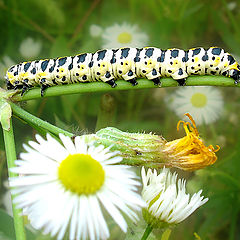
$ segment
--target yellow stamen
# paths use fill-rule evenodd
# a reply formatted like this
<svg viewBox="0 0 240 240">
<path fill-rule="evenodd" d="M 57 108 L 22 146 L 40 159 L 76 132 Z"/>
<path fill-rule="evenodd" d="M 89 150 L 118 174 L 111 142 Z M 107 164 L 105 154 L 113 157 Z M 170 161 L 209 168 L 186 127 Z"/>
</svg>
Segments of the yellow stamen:
<svg viewBox="0 0 240 240">
<path fill-rule="evenodd" d="M 217 160 L 217 156 L 215 154 L 220 148 L 217 144 L 216 149 L 211 145 L 207 147 L 203 142 L 199 135 L 195 122 L 189 113 L 185 114 L 190 119 L 191 123 L 180 120 L 177 125 L 177 130 L 179 130 L 180 123 L 183 124 L 183 127 L 186 133 L 185 137 L 166 143 L 166 149 L 164 150 L 168 155 L 170 159 L 167 161 L 171 164 L 168 164 L 185 170 L 193 170 L 200 169 L 206 166 L 211 165 Z M 191 125 L 192 122 L 192 127 Z"/>
</svg>

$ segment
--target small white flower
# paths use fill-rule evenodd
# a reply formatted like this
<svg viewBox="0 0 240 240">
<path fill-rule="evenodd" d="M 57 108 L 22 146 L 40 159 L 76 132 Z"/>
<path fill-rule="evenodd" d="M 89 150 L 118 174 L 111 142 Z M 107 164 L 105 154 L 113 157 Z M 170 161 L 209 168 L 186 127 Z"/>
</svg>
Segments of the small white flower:
<svg viewBox="0 0 240 240">
<path fill-rule="evenodd" d="M 142 198 L 146 201 L 147 205 L 147 212 L 149 213 L 149 217 L 150 221 L 153 219 L 159 223 L 176 224 L 181 222 L 194 212 L 195 210 L 208 201 L 208 198 L 202 199 L 205 197 L 201 196 L 202 190 L 190 197 L 190 195 L 186 193 L 186 186 L 185 188 L 186 181 L 183 179 L 179 179 L 177 182 L 177 174 L 176 172 L 172 174 L 169 169 L 163 168 L 158 176 L 157 171 L 149 169 L 146 176 L 144 166 L 142 169 L 142 179 L 143 183 Z M 150 224 L 152 222 L 148 222 Z"/>
<path fill-rule="evenodd" d="M 112 26 L 106 28 L 103 32 L 102 36 L 104 43 L 102 47 L 111 49 L 111 48 L 132 47 L 143 47 L 147 45 L 148 39 L 148 35 L 142 32 L 140 32 L 137 25 L 131 25 L 127 23 L 122 23 L 124 24 L 115 24 Z"/>
<path fill-rule="evenodd" d="M 0 78 L 3 80 L 5 76 L 6 72 L 8 69 L 10 67 L 16 63 L 8 56 L 3 56 L 2 61 L 0 63 Z"/>
<path fill-rule="evenodd" d="M 30 141 L 28 145 L 32 146 L 23 145 L 27 153 L 20 153 L 20 159 L 15 162 L 17 166 L 10 171 L 20 174 L 20 177 L 10 178 L 10 184 L 13 194 L 18 195 L 13 199 L 18 208 L 22 208 L 29 219 L 33 227 L 37 229 L 43 229 L 44 234 L 50 233 L 52 237 L 56 235 L 58 239 L 62 239 L 67 231 L 69 233 L 68 239 L 105 239 L 109 237 L 109 232 L 108 227 L 102 213 L 102 207 L 104 207 L 114 220 L 125 233 L 127 229 L 127 225 L 121 213 L 122 212 L 134 221 L 137 219 L 136 211 L 140 210 L 144 203 L 137 191 L 137 186 L 141 184 L 136 180 L 136 174 L 129 170 L 129 166 L 114 165 L 122 160 L 120 156 L 116 156 L 117 152 L 110 152 L 109 148 L 105 148 L 101 145 L 97 147 L 87 144 L 83 137 L 76 137 L 74 143 L 70 138 L 60 134 L 61 144 L 48 134 L 46 140 L 36 134 L 37 142 Z"/>
<path fill-rule="evenodd" d="M 227 8 L 231 11 L 232 11 L 237 7 L 237 3 L 235 2 L 230 2 L 227 4 Z"/>
<path fill-rule="evenodd" d="M 38 56 L 41 50 L 42 46 L 41 42 L 39 41 L 37 41 L 29 37 L 25 39 L 24 39 L 20 45 L 20 46 L 19 50 L 21 55 L 28 60 L 32 59 Z"/>
<path fill-rule="evenodd" d="M 93 23 L 90 27 L 89 31 L 91 36 L 93 37 L 97 37 L 101 36 L 103 29 L 98 25 L 94 24 Z"/>
<path fill-rule="evenodd" d="M 198 87 L 183 87 L 174 92 L 170 97 L 166 98 L 166 102 L 171 109 L 181 118 L 187 111 L 193 118 L 198 125 L 204 124 L 208 124 L 215 121 L 219 118 L 222 113 L 223 107 L 223 98 L 220 91 L 214 87 L 208 87 L 200 86 Z"/>
</svg>

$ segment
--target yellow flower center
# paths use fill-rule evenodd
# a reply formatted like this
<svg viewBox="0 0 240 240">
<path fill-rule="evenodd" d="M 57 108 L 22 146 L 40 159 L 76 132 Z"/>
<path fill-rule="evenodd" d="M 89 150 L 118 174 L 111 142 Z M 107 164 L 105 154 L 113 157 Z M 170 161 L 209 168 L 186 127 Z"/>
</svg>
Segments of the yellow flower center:
<svg viewBox="0 0 240 240">
<path fill-rule="evenodd" d="M 58 169 L 58 175 L 59 179 L 66 189 L 78 194 L 92 194 L 99 190 L 102 186 L 104 182 L 105 178 L 105 173 L 100 163 L 94 159 L 90 155 L 82 154 L 74 154 L 69 156 L 62 161 Z"/>
<path fill-rule="evenodd" d="M 118 35 L 118 42 L 123 44 L 130 43 L 132 39 L 132 35 L 127 32 L 122 32 L 122 33 Z"/>
<path fill-rule="evenodd" d="M 192 95 L 191 100 L 192 105 L 197 108 L 201 108 L 205 106 L 206 106 L 207 102 L 207 98 L 205 94 L 200 93 L 196 93 Z"/>
</svg>

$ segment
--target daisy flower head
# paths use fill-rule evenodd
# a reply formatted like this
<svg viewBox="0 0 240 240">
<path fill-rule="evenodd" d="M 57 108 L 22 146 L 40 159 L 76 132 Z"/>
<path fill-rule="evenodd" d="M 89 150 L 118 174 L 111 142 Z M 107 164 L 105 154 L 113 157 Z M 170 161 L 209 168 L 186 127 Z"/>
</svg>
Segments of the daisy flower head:
<svg viewBox="0 0 240 240">
<path fill-rule="evenodd" d="M 127 229 L 127 225 L 121 213 L 122 212 L 135 221 L 137 217 L 136 211 L 140 210 L 144 203 L 140 196 L 136 191 L 139 184 L 134 173 L 130 171 L 128 166 L 114 165 L 120 162 L 123 158 L 116 156 L 118 152 L 110 152 L 108 148 L 104 148 L 101 144 L 96 148 L 93 144 L 87 143 L 84 137 L 77 136 L 73 143 L 70 138 L 60 134 L 61 144 L 48 134 L 46 140 L 36 134 L 37 142 L 30 141 L 29 145 L 23 145 L 27 153 L 20 153 L 20 159 L 16 161 L 16 167 L 11 169 L 11 171 L 19 174 L 19 177 L 10 178 L 10 185 L 12 189 L 12 193 L 16 194 L 14 201 L 18 208 L 21 208 L 28 217 L 32 226 L 37 229 L 42 229 L 44 234 L 50 234 L 62 240 L 66 232 L 69 232 L 68 239 L 105 239 L 109 237 L 109 230 L 102 211 L 103 206 L 109 214 L 125 233 Z"/>
<path fill-rule="evenodd" d="M 176 91 L 170 97 L 166 99 L 168 104 L 173 111 L 180 117 L 182 117 L 184 113 L 189 112 L 195 120 L 198 125 L 200 125 L 204 123 L 207 124 L 211 123 L 217 120 L 220 116 L 223 110 L 223 98 L 221 92 L 217 88 L 204 86 L 199 86 L 197 87 L 186 87 L 180 88 Z"/>
<path fill-rule="evenodd" d="M 115 23 L 115 24 L 103 30 L 102 36 L 103 42 L 103 48 L 109 48 L 109 49 L 113 48 L 130 47 L 143 47 L 147 45 L 148 41 L 148 35 L 145 33 L 140 31 L 137 25 L 131 25 L 125 22 L 123 24 L 119 24 Z"/>
<path fill-rule="evenodd" d="M 41 42 L 39 41 L 37 41 L 30 37 L 29 37 L 25 39 L 21 42 L 19 49 L 20 54 L 26 59 L 32 59 L 38 56 L 40 53 L 42 46 Z"/>
<path fill-rule="evenodd" d="M 143 209 L 143 215 L 146 222 L 156 228 L 172 225 L 178 224 L 184 220 L 189 216 L 198 208 L 207 202 L 208 198 L 201 197 L 202 190 L 194 194 L 190 198 L 190 194 L 186 194 L 186 181 L 183 179 L 177 179 L 177 174 L 176 172 L 172 174 L 169 169 L 165 168 L 162 169 L 158 175 L 157 172 L 158 171 L 149 169 L 146 174 L 144 167 L 142 169 L 142 179 L 143 185 L 142 196 L 147 204 L 147 208 Z"/>
</svg>

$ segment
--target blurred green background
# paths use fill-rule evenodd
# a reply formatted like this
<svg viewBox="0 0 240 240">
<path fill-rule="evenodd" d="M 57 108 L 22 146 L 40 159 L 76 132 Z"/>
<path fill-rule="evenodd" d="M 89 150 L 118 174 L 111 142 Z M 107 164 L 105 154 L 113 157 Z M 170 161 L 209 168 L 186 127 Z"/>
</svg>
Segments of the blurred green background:
<svg viewBox="0 0 240 240">
<path fill-rule="evenodd" d="M 240 1 L 212 0 L 115 0 L 111 1 L 103 0 L 84 0 L 79 1 L 69 0 L 0 0 L 0 86 L 4 87 L 4 73 L 11 64 L 30 60 L 72 55 L 83 52 L 94 52 L 107 44 L 104 31 L 112 26 L 126 24 L 137 27 L 137 32 L 147 36 L 145 45 L 166 49 L 174 47 L 186 49 L 199 46 L 205 47 L 218 46 L 233 54 L 237 59 L 240 54 Z M 191 172 L 178 171 L 180 176 L 188 179 L 188 188 L 191 193 L 203 188 L 203 195 L 209 198 L 208 203 L 203 206 L 190 217 L 174 229 L 170 239 L 199 239 L 194 236 L 194 231 L 204 240 L 213 240 L 240 239 L 240 144 L 239 110 L 240 106 L 239 89 L 235 88 L 219 88 L 223 98 L 222 115 L 215 121 L 208 124 L 201 124 L 198 128 L 201 136 L 207 144 L 220 145 L 222 149 L 217 153 L 218 161 L 212 166 L 202 170 Z M 174 95 L 177 88 L 167 89 L 154 89 L 122 91 L 111 93 L 98 93 L 80 94 L 39 99 L 21 103 L 22 107 L 31 113 L 58 126 L 76 134 L 91 133 L 98 129 L 108 126 L 113 126 L 125 131 L 134 132 L 153 132 L 162 136 L 168 140 L 174 139 L 183 135 L 183 131 L 177 134 L 176 125 L 180 118 L 169 108 L 167 99 L 169 95 Z M 36 131 L 17 119 L 13 119 L 17 152 L 22 152 L 22 143 L 34 138 Z M 0 132 L 0 185 L 1 207 L 6 210 L 7 172 L 2 132 Z M 6 221 L 6 215 L 0 211 L 0 239 L 13 239 L 11 224 Z M 132 227 L 127 239 L 131 239 L 131 234 L 142 233 L 144 229 L 144 223 L 140 223 L 138 228 Z M 112 239 L 119 239 L 118 230 L 112 227 Z M 158 231 L 154 231 L 155 239 L 159 239 Z M 37 239 L 48 239 L 37 234 Z M 140 41 L 140 37 L 134 34 L 135 29 L 132 34 Z M 36 239 L 33 235 L 28 239 Z"/>
</svg>

